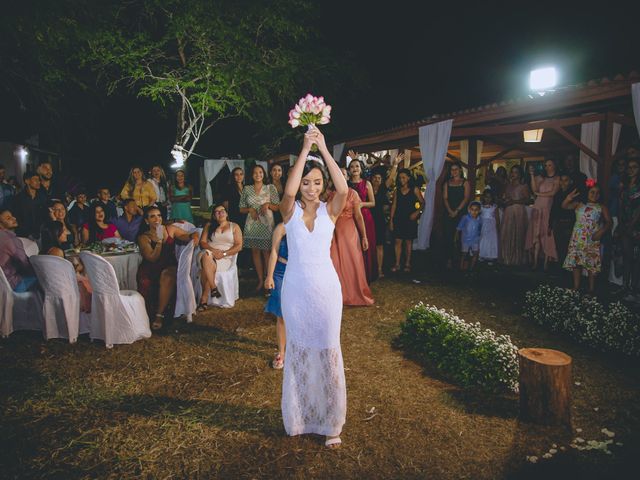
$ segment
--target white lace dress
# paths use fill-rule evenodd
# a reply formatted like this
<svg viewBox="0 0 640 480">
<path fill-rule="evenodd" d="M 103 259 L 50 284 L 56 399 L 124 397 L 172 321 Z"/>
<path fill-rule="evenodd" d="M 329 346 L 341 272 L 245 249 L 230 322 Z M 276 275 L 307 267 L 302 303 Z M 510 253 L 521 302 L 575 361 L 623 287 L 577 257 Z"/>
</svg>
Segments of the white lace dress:
<svg viewBox="0 0 640 480">
<path fill-rule="evenodd" d="M 340 345 L 340 331 L 342 312 L 342 295 L 339 280 L 330 257 L 330 249 L 334 225 L 327 213 L 326 204 L 322 202 L 318 209 L 313 232 L 308 230 L 302 219 L 302 208 L 296 203 L 292 217 L 286 225 L 289 254 L 287 266 L 283 281 L 281 306 L 286 327 L 286 351 L 284 367 L 282 402 L 282 412 L 285 429 L 288 435 L 295 435 L 311 433 L 331 436 L 340 435 L 346 416 L 346 388 L 342 355 Z"/>
</svg>

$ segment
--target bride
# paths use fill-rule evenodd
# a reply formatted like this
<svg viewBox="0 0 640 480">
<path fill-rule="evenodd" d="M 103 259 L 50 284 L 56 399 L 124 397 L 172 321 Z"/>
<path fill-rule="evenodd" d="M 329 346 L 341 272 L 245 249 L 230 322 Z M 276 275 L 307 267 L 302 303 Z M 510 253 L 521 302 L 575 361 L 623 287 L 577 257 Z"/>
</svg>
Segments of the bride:
<svg viewBox="0 0 640 480">
<path fill-rule="evenodd" d="M 284 367 L 282 399 L 282 412 L 285 429 L 288 435 L 315 433 L 326 436 L 325 446 L 335 448 L 341 444 L 340 436 L 346 415 L 346 389 L 343 362 L 340 344 L 340 329 L 342 313 L 342 295 L 339 280 L 330 257 L 330 249 L 335 223 L 345 205 L 348 192 L 346 180 L 328 150 L 322 133 L 315 127 L 305 134 L 302 150 L 290 171 L 280 206 L 287 233 L 289 256 L 282 287 L 281 304 L 286 327 L 286 353 Z M 326 173 L 320 161 L 306 161 L 311 148 L 315 143 L 318 147 L 337 192 L 327 204 L 319 200 L 327 185 Z"/>
</svg>

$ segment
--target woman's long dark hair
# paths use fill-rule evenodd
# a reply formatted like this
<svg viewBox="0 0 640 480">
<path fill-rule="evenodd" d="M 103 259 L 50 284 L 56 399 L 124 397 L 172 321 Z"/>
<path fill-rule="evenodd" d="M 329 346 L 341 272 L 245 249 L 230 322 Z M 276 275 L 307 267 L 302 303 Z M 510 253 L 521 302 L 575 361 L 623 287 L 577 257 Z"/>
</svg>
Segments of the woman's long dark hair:
<svg viewBox="0 0 640 480">
<path fill-rule="evenodd" d="M 136 239 L 143 234 L 149 231 L 150 229 L 149 225 L 148 224 L 145 220 L 147 220 L 148 214 L 153 210 L 157 210 L 160 212 L 162 211 L 156 206 L 152 205 L 152 206 L 145 207 L 143 211 L 143 220 L 141 223 L 138 231 L 136 237 Z"/>
<path fill-rule="evenodd" d="M 64 229 L 64 224 L 61 222 L 56 220 L 54 221 L 49 221 L 42 226 L 41 233 L 41 238 L 42 246 L 41 251 L 45 253 L 49 251 L 53 247 L 62 248 L 59 238 L 62 233 Z"/>
<path fill-rule="evenodd" d="M 214 204 L 211 214 L 209 225 L 209 231 L 208 240 L 211 241 L 215 235 L 216 230 L 220 225 L 215 215 L 216 208 L 225 206 L 221 203 L 216 203 L 218 204 Z M 227 212 L 227 219 L 228 217 L 228 210 Z"/>
<path fill-rule="evenodd" d="M 256 168 L 260 168 L 263 172 L 263 178 L 262 182 L 266 185 L 268 182 L 268 177 L 267 173 L 264 168 L 260 165 L 256 163 L 251 167 L 250 172 L 250 177 L 248 180 L 245 174 L 245 184 L 248 185 L 252 185 L 254 184 L 253 175 Z"/>
<path fill-rule="evenodd" d="M 311 171 L 315 169 L 319 169 L 321 173 L 323 181 L 323 187 L 321 195 L 325 193 L 328 185 L 328 175 L 323 164 L 318 161 L 314 160 L 307 160 L 304 165 L 302 173 L 301 179 L 307 176 Z M 300 188 L 298 186 L 298 191 L 296 194 L 296 200 L 300 202 L 301 205 L 304 209 L 304 203 L 300 192 Z"/>
<path fill-rule="evenodd" d="M 98 208 L 102 208 L 105 215 L 104 223 L 108 225 L 109 223 L 106 218 L 106 213 L 104 210 L 104 208 L 99 205 L 94 205 L 91 210 L 91 214 L 89 219 L 87 223 L 88 224 L 89 238 L 88 240 L 90 244 L 97 241 L 97 234 L 102 232 L 104 230 L 99 227 L 95 218 L 96 210 Z"/>
<path fill-rule="evenodd" d="M 349 170 L 352 163 L 356 162 L 360 164 L 361 172 L 360 176 L 361 180 L 360 181 L 366 180 L 365 176 L 367 172 L 365 168 L 365 163 L 360 160 L 356 158 L 351 160 L 348 167 L 346 167 L 347 172 L 348 176 L 348 180 L 347 182 L 349 187 L 355 189 L 357 189 L 357 184 L 351 181 L 351 174 Z"/>
<path fill-rule="evenodd" d="M 400 174 L 404 174 L 408 176 L 408 182 L 407 186 L 412 192 L 415 186 L 415 182 L 414 179 L 410 170 L 405 168 L 402 168 L 398 170 L 397 175 L 397 188 L 400 188 L 399 176 Z"/>
<path fill-rule="evenodd" d="M 456 161 L 454 162 L 450 162 L 452 163 L 448 166 L 447 173 L 446 182 L 448 182 L 453 178 L 451 174 L 451 168 L 455 166 L 457 166 L 460 170 L 460 177 L 463 181 L 467 179 L 465 178 L 464 174 L 464 170 L 461 162 Z"/>
</svg>

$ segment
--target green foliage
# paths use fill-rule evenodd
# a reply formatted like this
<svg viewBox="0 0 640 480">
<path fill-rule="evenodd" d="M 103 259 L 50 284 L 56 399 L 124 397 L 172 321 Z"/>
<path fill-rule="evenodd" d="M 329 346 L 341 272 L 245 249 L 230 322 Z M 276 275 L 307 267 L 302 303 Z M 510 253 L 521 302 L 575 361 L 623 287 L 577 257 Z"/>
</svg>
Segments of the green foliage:
<svg viewBox="0 0 640 480">
<path fill-rule="evenodd" d="M 406 320 L 401 327 L 400 343 L 403 347 L 432 364 L 456 382 L 466 387 L 479 387 L 486 390 L 495 391 L 506 388 L 517 391 L 518 379 L 518 371 L 517 348 L 506 335 L 497 335 L 489 329 L 483 329 L 479 323 L 469 324 L 452 313 L 432 306 L 419 303 L 407 312 Z"/>
<path fill-rule="evenodd" d="M 546 285 L 541 285 L 536 289 L 526 293 L 524 315 L 530 319 L 557 332 L 562 332 L 579 342 L 603 351 L 613 351 L 635 356 L 640 355 L 640 318 L 618 301 L 605 306 L 592 297 L 582 296 L 577 292 L 563 288 Z"/>
</svg>

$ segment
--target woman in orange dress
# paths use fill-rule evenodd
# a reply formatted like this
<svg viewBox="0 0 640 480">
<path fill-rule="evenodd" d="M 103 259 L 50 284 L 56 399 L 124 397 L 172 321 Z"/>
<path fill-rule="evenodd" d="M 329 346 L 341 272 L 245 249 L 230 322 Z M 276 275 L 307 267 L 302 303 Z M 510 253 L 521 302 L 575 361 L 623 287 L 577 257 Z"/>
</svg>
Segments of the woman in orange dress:
<svg viewBox="0 0 640 480">
<path fill-rule="evenodd" d="M 340 281 L 343 299 L 343 305 L 354 306 L 368 306 L 373 304 L 374 300 L 367 281 L 362 251 L 366 252 L 369 248 L 364 219 L 360 209 L 361 202 L 358 193 L 350 187 L 345 207 L 336 222 L 333 240 L 331 246 L 330 255 Z M 329 193 L 330 200 L 335 193 L 332 189 Z"/>
</svg>

